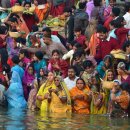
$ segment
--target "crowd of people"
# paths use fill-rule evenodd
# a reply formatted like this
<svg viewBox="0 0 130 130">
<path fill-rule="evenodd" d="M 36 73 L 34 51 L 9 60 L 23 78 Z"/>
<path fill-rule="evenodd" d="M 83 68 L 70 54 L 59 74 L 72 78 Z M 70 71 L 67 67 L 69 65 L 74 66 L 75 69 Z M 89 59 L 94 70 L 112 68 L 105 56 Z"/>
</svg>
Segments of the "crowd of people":
<svg viewBox="0 0 130 130">
<path fill-rule="evenodd" d="M 124 11 L 121 10 L 116 4 L 116 0 L 81 0 L 77 1 L 71 0 L 48 0 L 1 0 L 0 17 L 1 22 L 0 23 L 0 106 L 11 108 L 25 109 L 27 108 L 33 111 L 40 111 L 43 113 L 47 112 L 54 113 L 70 113 L 72 112 L 82 114 L 109 114 L 112 116 L 130 116 L 130 2 L 125 2 Z M 65 24 L 64 29 L 64 34 L 61 35 L 59 31 L 55 30 L 51 30 L 51 27 L 46 26 L 45 21 L 42 26 L 42 30 L 39 30 L 38 24 L 47 19 L 50 15 L 53 17 L 59 17 L 59 15 L 64 15 Z"/>
</svg>

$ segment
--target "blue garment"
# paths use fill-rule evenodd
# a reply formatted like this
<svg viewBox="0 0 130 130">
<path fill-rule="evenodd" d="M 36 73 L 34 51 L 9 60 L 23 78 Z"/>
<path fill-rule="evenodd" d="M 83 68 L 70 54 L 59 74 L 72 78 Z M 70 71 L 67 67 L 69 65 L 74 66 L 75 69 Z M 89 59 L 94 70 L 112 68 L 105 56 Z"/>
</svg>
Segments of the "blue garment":
<svg viewBox="0 0 130 130">
<path fill-rule="evenodd" d="M 96 68 L 96 69 L 99 74 L 101 78 L 103 78 L 105 74 L 105 72 L 102 68 L 104 65 L 104 61 L 101 61 L 97 67 Z"/>
<path fill-rule="evenodd" d="M 11 108 L 26 108 L 27 104 L 24 97 L 22 83 L 19 75 L 15 70 L 14 72 L 13 70 L 12 75 L 10 82 L 10 85 L 6 92 L 5 93 L 6 98 L 8 103 L 8 107 Z"/>
<path fill-rule="evenodd" d="M 24 72 L 23 68 L 18 65 L 16 65 L 10 69 L 12 70 L 10 71 L 16 71 L 19 75 L 21 79 L 22 80 L 24 73 Z"/>
<path fill-rule="evenodd" d="M 37 62 L 34 63 L 34 67 L 36 74 L 37 78 L 40 78 L 40 69 L 42 69 L 43 68 L 46 72 L 46 62 L 43 58 L 41 61 Z"/>
</svg>

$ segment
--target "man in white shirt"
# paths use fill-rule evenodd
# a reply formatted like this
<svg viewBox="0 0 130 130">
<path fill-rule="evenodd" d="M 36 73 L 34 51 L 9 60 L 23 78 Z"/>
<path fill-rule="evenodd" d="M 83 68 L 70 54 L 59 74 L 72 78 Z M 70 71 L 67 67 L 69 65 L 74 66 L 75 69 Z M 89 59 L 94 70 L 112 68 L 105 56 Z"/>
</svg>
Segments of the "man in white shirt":
<svg viewBox="0 0 130 130">
<path fill-rule="evenodd" d="M 68 70 L 68 77 L 65 78 L 64 81 L 67 86 L 68 90 L 70 90 L 74 87 L 76 86 L 76 80 L 79 78 L 75 75 L 75 71 L 73 67 L 70 67 Z"/>
<path fill-rule="evenodd" d="M 129 1 L 126 5 L 126 11 L 127 11 L 125 15 L 123 16 L 126 22 L 125 28 L 126 28 L 130 29 L 130 3 Z"/>
</svg>

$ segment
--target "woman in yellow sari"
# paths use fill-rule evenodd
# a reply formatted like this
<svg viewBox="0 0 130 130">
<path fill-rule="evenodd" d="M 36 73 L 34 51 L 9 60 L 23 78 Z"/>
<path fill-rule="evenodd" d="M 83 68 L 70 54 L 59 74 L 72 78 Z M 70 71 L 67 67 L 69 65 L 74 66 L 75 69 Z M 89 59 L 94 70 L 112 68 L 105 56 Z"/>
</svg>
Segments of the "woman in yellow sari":
<svg viewBox="0 0 130 130">
<path fill-rule="evenodd" d="M 54 91 L 50 89 L 49 91 L 50 91 L 51 95 L 50 110 L 49 108 L 50 112 L 61 113 L 71 112 L 71 101 L 69 92 L 65 84 L 62 80 L 60 76 L 56 76 L 54 79 L 55 84 L 56 86 L 56 90 Z"/>
<path fill-rule="evenodd" d="M 47 111 L 45 112 L 49 111 L 49 107 L 51 96 L 49 91 L 50 87 L 52 90 L 57 88 L 56 87 L 56 86 L 54 82 L 54 74 L 51 72 L 49 72 L 48 75 L 47 80 L 40 88 L 37 95 L 37 99 L 36 104 L 37 102 L 37 107 L 40 108 L 41 111 Z"/>
<path fill-rule="evenodd" d="M 69 93 L 67 87 L 66 87 L 64 82 L 61 81 L 59 77 L 54 77 L 54 74 L 51 72 L 49 72 L 48 77 L 48 79 L 46 83 L 41 86 L 38 92 L 37 97 L 37 106 L 41 109 L 39 110 L 49 112 L 60 113 L 71 112 L 71 102 Z"/>
<path fill-rule="evenodd" d="M 72 101 L 72 106 L 73 112 L 81 114 L 85 113 L 83 114 L 89 114 L 90 112 L 90 106 L 91 96 L 88 94 L 90 94 L 90 90 L 88 86 L 86 86 L 85 82 L 82 78 L 78 78 L 80 79 L 77 79 L 76 84 L 76 86 L 70 90 L 70 94 Z"/>
<path fill-rule="evenodd" d="M 90 83 L 92 97 L 91 106 L 91 114 L 106 114 L 107 110 L 106 103 L 106 96 L 105 92 L 102 91 L 100 87 L 100 85 L 97 80 L 95 76 L 93 76 L 89 79 L 91 80 Z"/>
</svg>

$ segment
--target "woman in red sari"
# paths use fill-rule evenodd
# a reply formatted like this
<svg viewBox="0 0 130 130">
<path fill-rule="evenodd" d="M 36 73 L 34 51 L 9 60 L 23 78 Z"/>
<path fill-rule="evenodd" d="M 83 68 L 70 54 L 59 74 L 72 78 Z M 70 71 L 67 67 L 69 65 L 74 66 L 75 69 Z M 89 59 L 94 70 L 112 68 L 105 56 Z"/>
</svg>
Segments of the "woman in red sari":
<svg viewBox="0 0 130 130">
<path fill-rule="evenodd" d="M 48 68 L 49 71 L 54 72 L 60 74 L 60 72 L 62 76 L 64 79 L 67 75 L 68 68 L 68 64 L 64 59 L 63 61 L 60 57 L 60 52 L 57 50 L 53 50 L 52 53 L 52 57 L 49 61 Z"/>
</svg>

